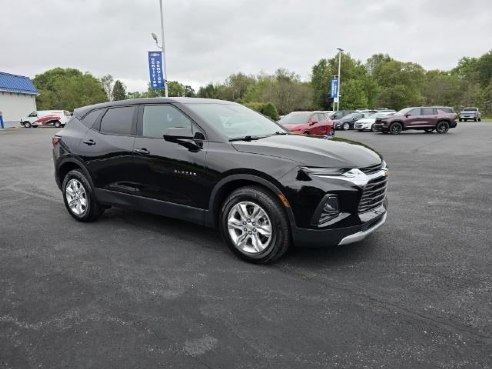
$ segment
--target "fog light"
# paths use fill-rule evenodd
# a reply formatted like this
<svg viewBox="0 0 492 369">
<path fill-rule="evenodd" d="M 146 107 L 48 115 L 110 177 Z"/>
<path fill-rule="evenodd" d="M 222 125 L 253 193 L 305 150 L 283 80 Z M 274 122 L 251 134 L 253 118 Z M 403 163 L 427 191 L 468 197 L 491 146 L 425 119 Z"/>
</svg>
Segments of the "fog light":
<svg viewBox="0 0 492 369">
<path fill-rule="evenodd" d="M 324 200 L 318 222 L 318 226 L 322 226 L 326 223 L 335 218 L 340 214 L 339 207 L 338 199 L 336 195 L 329 195 L 322 200 Z"/>
</svg>

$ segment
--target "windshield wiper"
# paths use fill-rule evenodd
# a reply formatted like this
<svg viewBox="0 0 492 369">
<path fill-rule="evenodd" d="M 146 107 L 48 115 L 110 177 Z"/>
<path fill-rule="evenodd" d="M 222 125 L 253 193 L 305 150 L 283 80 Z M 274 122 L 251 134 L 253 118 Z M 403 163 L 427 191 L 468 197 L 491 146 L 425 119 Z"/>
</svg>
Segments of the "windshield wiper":
<svg viewBox="0 0 492 369">
<path fill-rule="evenodd" d="M 259 136 L 245 135 L 247 136 L 237 137 L 229 139 L 229 142 L 236 141 L 249 141 L 261 139 L 266 137 L 268 136 Z"/>
</svg>

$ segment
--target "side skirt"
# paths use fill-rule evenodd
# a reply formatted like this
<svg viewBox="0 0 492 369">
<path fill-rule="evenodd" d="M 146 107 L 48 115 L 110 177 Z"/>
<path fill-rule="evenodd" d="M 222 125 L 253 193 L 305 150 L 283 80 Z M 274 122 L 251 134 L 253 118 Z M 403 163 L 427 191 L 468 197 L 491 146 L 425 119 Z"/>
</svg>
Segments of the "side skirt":
<svg viewBox="0 0 492 369">
<path fill-rule="evenodd" d="M 196 208 L 184 205 L 172 203 L 154 199 L 147 198 L 129 194 L 122 193 L 101 189 L 96 189 L 95 192 L 97 200 L 103 204 L 132 209 L 154 214 L 183 220 L 202 225 L 210 226 L 206 220 L 209 216 L 209 211 L 204 209 Z"/>
</svg>

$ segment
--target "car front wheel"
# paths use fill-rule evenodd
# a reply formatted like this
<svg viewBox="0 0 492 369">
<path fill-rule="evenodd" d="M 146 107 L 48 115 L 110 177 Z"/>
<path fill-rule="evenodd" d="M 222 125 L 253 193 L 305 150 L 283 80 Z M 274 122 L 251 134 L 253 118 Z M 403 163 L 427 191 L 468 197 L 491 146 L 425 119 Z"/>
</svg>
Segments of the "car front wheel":
<svg viewBox="0 0 492 369">
<path fill-rule="evenodd" d="M 403 128 L 401 123 L 397 122 L 396 122 L 392 124 L 391 125 L 389 128 L 390 133 L 394 135 L 396 135 L 400 134 Z"/>
<path fill-rule="evenodd" d="M 447 133 L 449 129 L 449 124 L 447 122 L 443 121 L 437 124 L 436 129 L 437 133 L 442 134 Z"/>
<path fill-rule="evenodd" d="M 243 187 L 232 192 L 223 204 L 219 220 L 221 235 L 232 252 L 242 259 L 254 263 L 268 264 L 275 261 L 285 254 L 290 246 L 290 232 L 288 220 L 284 210 L 277 199 L 273 195 L 259 187 Z"/>
<path fill-rule="evenodd" d="M 104 208 L 98 203 L 95 197 L 94 192 L 89 182 L 81 170 L 76 169 L 69 172 L 65 177 L 62 184 L 62 189 L 65 206 L 72 217 L 81 222 L 90 222 L 96 220 L 104 212 Z"/>
<path fill-rule="evenodd" d="M 344 123 L 342 127 L 344 130 L 349 130 L 350 128 L 350 127 L 349 123 Z"/>
</svg>

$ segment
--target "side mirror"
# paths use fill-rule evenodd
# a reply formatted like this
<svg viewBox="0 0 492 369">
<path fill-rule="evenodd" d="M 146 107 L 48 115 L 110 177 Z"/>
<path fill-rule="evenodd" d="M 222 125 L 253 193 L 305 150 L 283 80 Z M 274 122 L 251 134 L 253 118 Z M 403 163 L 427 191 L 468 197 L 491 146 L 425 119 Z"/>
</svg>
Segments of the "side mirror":
<svg viewBox="0 0 492 369">
<path fill-rule="evenodd" d="M 411 117 L 411 114 L 407 114 L 409 113 L 405 114 L 405 116 L 407 119 L 410 115 Z"/>
<path fill-rule="evenodd" d="M 319 122 L 314 120 L 312 121 L 311 121 L 310 125 L 313 125 L 318 123 Z"/>
<path fill-rule="evenodd" d="M 164 133 L 163 137 L 165 141 L 172 142 L 176 143 L 187 148 L 191 151 L 195 152 L 200 150 L 203 146 L 202 142 L 195 142 L 194 138 L 191 132 L 191 128 L 168 128 Z"/>
</svg>

